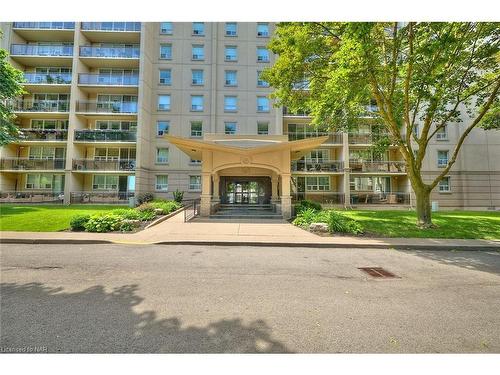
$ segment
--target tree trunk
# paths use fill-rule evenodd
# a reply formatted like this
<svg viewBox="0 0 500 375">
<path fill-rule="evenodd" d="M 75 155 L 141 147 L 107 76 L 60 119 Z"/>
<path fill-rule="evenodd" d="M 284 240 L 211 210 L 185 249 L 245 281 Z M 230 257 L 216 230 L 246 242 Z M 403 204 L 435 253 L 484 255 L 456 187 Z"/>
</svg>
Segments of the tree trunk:
<svg viewBox="0 0 500 375">
<path fill-rule="evenodd" d="M 431 216 L 430 190 L 423 187 L 416 188 L 414 187 L 416 198 L 417 225 L 422 228 L 428 228 L 433 227 Z"/>
</svg>

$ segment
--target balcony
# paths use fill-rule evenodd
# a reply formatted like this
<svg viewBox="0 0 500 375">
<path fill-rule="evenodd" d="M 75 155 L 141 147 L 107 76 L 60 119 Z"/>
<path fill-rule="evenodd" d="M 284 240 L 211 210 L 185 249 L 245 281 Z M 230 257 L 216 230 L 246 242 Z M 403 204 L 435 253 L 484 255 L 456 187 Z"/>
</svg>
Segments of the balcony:
<svg viewBox="0 0 500 375">
<path fill-rule="evenodd" d="M 86 192 L 70 192 L 70 203 L 85 204 L 85 203 L 96 204 L 128 204 L 128 199 L 134 197 L 134 192 L 105 191 L 90 191 Z"/>
<path fill-rule="evenodd" d="M 139 77 L 138 75 L 124 75 L 120 74 L 114 75 L 106 75 L 96 74 L 80 73 L 78 77 L 78 84 L 85 92 L 101 93 L 126 94 L 133 93 L 131 94 L 137 93 Z"/>
<path fill-rule="evenodd" d="M 13 30 L 25 40 L 34 41 L 45 41 L 49 40 L 66 41 L 73 41 L 74 37 L 75 22 L 13 22 Z"/>
<path fill-rule="evenodd" d="M 350 165 L 351 173 L 379 173 L 388 174 L 386 173 L 395 174 L 406 174 L 407 170 L 406 163 L 403 161 L 368 161 L 350 160 Z"/>
<path fill-rule="evenodd" d="M 63 142 L 67 141 L 67 130 L 53 129 L 21 129 L 23 135 L 20 137 L 22 142 Z"/>
<path fill-rule="evenodd" d="M 81 22 L 81 30 L 90 42 L 120 42 L 139 43 L 140 41 L 141 22 Z"/>
<path fill-rule="evenodd" d="M 73 163 L 72 168 L 74 171 L 85 172 L 131 172 L 135 171 L 136 163 L 136 159 L 109 160 L 80 159 L 73 159 Z"/>
<path fill-rule="evenodd" d="M 311 116 L 305 111 L 301 111 L 293 113 L 291 110 L 286 107 L 283 107 L 283 116 L 286 117 L 297 117 L 308 118 Z"/>
<path fill-rule="evenodd" d="M 137 102 L 122 102 L 100 101 L 76 101 L 76 112 L 82 114 L 92 117 L 99 117 L 113 115 L 115 119 L 122 118 L 127 119 L 136 116 L 137 112 Z"/>
<path fill-rule="evenodd" d="M 25 66 L 30 66 L 34 67 L 39 66 L 50 66 L 54 67 L 63 66 L 71 67 L 72 63 L 73 50 L 73 46 L 61 44 L 55 45 L 39 45 L 17 44 L 12 44 L 10 51 L 11 57 L 19 63 Z"/>
<path fill-rule="evenodd" d="M 49 118 L 64 118 L 68 116 L 69 108 L 69 101 L 65 100 L 27 100 L 19 99 L 9 101 L 8 104 L 12 111 L 14 111 L 18 117 L 32 117 L 35 113 L 38 117 Z"/>
<path fill-rule="evenodd" d="M 84 63 L 90 67 L 103 68 L 135 68 L 139 67 L 139 63 L 140 51 L 139 47 L 104 47 L 82 46 L 80 48 L 80 57 Z"/>
<path fill-rule="evenodd" d="M 310 172 L 315 173 L 326 172 L 330 173 L 334 172 L 343 173 L 344 165 L 342 161 L 332 161 L 328 160 L 316 161 L 309 161 L 300 160 L 296 161 L 293 161 L 291 167 L 292 172 Z"/>
<path fill-rule="evenodd" d="M 24 85 L 27 90 L 32 93 L 40 92 L 47 93 L 55 93 L 70 92 L 70 88 L 72 80 L 72 73 L 24 73 L 25 80 Z"/>
<path fill-rule="evenodd" d="M 56 203 L 63 204 L 64 196 L 63 192 L 29 191 L 2 191 L 0 194 L 0 203 Z"/>
<path fill-rule="evenodd" d="M 13 29 L 42 29 L 63 30 L 75 30 L 75 22 L 13 22 Z"/>
<path fill-rule="evenodd" d="M 137 32 L 141 31 L 141 22 L 81 22 L 81 30 L 88 31 L 105 31 L 124 32 L 133 31 Z"/>
<path fill-rule="evenodd" d="M 328 144 L 337 145 L 342 145 L 342 133 L 332 132 L 287 132 L 283 133 L 288 136 L 289 141 L 293 141 L 317 137 L 328 136 L 328 139 L 322 144 L 326 145 Z"/>
<path fill-rule="evenodd" d="M 0 170 L 7 171 L 45 171 L 64 170 L 65 164 L 65 159 L 41 159 L 19 158 L 4 158 L 0 160 Z"/>
<path fill-rule="evenodd" d="M 379 205 L 410 205 L 410 193 L 398 192 L 355 192 L 351 191 L 350 196 L 350 200 L 352 205 L 361 205 L 365 204 L 370 205 L 370 204 Z"/>
<path fill-rule="evenodd" d="M 354 145 L 372 145 L 372 144 L 377 142 L 382 138 L 388 137 L 388 133 L 349 133 L 348 138 L 348 143 Z"/>
<path fill-rule="evenodd" d="M 77 142 L 102 143 L 111 142 L 131 142 L 136 143 L 137 135 L 136 131 L 109 130 L 75 130 L 75 134 L 74 141 Z"/>
<path fill-rule="evenodd" d="M 292 200 L 296 202 L 300 201 L 305 199 L 328 205 L 343 205 L 345 201 L 345 194 L 337 192 L 293 192 L 292 195 Z"/>
</svg>

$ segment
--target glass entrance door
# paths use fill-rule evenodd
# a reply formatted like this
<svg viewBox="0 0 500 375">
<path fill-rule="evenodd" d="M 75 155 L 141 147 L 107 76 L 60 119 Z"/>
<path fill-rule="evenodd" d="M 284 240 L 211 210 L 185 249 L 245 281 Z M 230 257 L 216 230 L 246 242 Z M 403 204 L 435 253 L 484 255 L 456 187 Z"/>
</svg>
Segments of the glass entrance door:
<svg viewBox="0 0 500 375">
<path fill-rule="evenodd" d="M 256 181 L 232 181 L 227 184 L 226 193 L 226 199 L 228 203 L 237 204 L 259 204 L 264 198 L 265 192 L 263 186 Z"/>
</svg>

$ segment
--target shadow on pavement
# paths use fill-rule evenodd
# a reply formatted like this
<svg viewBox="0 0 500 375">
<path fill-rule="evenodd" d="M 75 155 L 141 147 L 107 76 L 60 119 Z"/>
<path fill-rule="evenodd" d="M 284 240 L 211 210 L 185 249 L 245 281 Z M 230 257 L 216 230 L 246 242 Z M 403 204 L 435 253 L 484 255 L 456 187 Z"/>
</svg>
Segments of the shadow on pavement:
<svg viewBox="0 0 500 375">
<path fill-rule="evenodd" d="M 1 325 L 0 347 L 46 346 L 48 352 L 97 353 L 278 353 L 289 352 L 284 345 L 271 338 L 271 331 L 264 321 L 258 320 L 246 325 L 239 319 L 221 320 L 211 323 L 204 327 L 184 326 L 179 318 L 158 319 L 154 311 L 135 313 L 133 308 L 144 300 L 136 294 L 138 290 L 138 285 L 126 285 L 115 288 L 108 294 L 100 284 L 79 292 L 66 292 L 61 288 L 52 288 L 40 283 L 19 284 L 13 283 L 2 283 L 0 291 L 2 297 L 0 321 Z"/>
</svg>

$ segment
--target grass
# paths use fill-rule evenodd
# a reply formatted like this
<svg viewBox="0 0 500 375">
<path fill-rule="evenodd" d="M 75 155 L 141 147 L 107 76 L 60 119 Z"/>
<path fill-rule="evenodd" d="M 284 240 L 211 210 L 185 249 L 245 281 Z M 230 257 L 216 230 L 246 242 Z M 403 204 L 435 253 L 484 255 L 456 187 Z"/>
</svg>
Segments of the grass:
<svg viewBox="0 0 500 375">
<path fill-rule="evenodd" d="M 427 229 L 420 229 L 415 225 L 416 221 L 416 215 L 414 211 L 384 211 L 355 210 L 351 211 L 343 211 L 345 215 L 357 220 L 362 224 L 367 235 L 383 237 L 424 238 L 472 239 L 500 240 L 500 212 L 453 211 L 436 212 L 432 214 L 432 219 L 437 228 Z"/>
<path fill-rule="evenodd" d="M 68 206 L 58 205 L 18 205 L 2 204 L 0 207 L 0 231 L 20 231 L 43 232 L 54 232 L 68 229 L 71 217 L 77 214 L 91 214 L 108 211 L 112 209 L 122 208 L 124 206 L 110 205 L 72 205 Z"/>
</svg>

